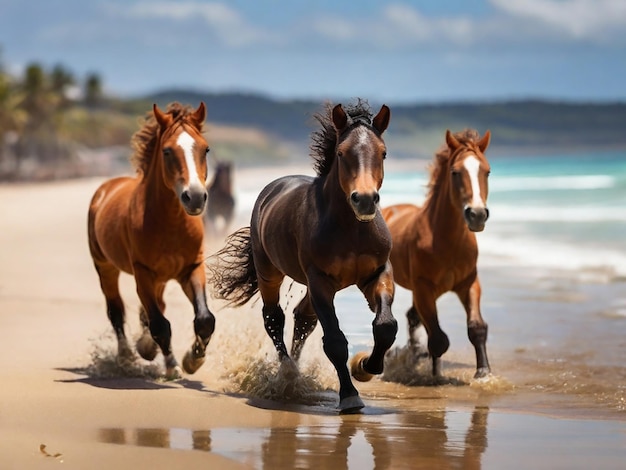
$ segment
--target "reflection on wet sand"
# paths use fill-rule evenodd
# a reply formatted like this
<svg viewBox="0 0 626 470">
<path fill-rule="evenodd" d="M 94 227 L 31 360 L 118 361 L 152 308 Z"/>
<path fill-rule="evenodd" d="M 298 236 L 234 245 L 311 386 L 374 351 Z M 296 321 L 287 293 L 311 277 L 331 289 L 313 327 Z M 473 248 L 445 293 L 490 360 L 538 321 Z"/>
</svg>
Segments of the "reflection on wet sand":
<svg viewBox="0 0 626 470">
<path fill-rule="evenodd" d="M 476 407 L 472 413 L 444 411 L 377 415 L 353 415 L 333 417 L 323 424 L 288 427 L 273 426 L 269 429 L 247 428 L 219 428 L 208 430 L 141 428 L 137 429 L 107 428 L 99 430 L 97 439 L 103 443 L 213 452 L 262 469 L 299 468 L 332 468 L 337 469 L 360 468 L 384 469 L 393 468 L 451 468 L 480 469 L 482 456 L 487 448 L 487 417 L 490 410 L 486 407 Z"/>
</svg>

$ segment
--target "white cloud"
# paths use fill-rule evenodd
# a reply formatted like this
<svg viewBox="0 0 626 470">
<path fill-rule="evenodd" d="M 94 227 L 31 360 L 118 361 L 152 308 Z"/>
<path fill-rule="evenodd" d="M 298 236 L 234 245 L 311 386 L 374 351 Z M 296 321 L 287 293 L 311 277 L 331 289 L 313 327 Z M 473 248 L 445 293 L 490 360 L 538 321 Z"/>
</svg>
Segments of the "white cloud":
<svg viewBox="0 0 626 470">
<path fill-rule="evenodd" d="M 126 15 L 136 18 L 164 18 L 181 21 L 197 18 L 203 19 L 223 44 L 234 48 L 263 43 L 274 43 L 279 39 L 273 34 L 248 22 L 235 10 L 223 3 L 207 3 L 163 1 L 159 2 L 142 2 L 134 5 L 124 11 Z"/>
<path fill-rule="evenodd" d="M 626 1 L 622 0 L 490 0 L 491 4 L 498 9 L 514 17 L 534 22 L 538 22 L 561 31 L 576 39 L 607 40 L 609 34 L 617 32 L 621 28 L 626 27 Z"/>
</svg>

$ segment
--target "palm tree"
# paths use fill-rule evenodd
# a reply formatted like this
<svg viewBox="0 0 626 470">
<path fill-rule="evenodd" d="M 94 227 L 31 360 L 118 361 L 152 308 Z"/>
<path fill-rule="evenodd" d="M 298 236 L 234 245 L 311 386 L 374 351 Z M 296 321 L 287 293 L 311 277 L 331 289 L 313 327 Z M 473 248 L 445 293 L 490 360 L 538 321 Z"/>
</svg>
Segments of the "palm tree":
<svg viewBox="0 0 626 470">
<path fill-rule="evenodd" d="M 86 77 L 85 84 L 84 95 L 85 105 L 90 109 L 96 109 L 101 102 L 103 94 L 102 87 L 102 83 L 101 79 L 99 75 L 95 73 L 91 73 Z"/>
</svg>

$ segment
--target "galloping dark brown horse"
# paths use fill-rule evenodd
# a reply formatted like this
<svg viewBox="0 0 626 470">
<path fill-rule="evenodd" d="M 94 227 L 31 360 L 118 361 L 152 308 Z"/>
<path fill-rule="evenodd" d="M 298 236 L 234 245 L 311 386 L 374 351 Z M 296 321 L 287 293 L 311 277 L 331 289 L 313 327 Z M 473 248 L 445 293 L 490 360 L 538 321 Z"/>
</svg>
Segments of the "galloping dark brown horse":
<svg viewBox="0 0 626 470">
<path fill-rule="evenodd" d="M 164 315 L 163 293 L 167 281 L 174 279 L 179 282 L 195 310 L 194 326 L 196 340 L 184 358 L 183 367 L 187 373 L 194 373 L 204 362 L 206 347 L 214 330 L 215 318 L 207 306 L 205 291 L 205 273 L 203 249 L 204 234 L 201 216 L 207 200 L 206 184 L 208 143 L 202 135 L 207 110 L 202 102 L 196 111 L 173 102 L 164 113 L 155 105 L 141 130 L 134 135 L 132 142 L 134 149 L 133 162 L 137 172 L 137 177 L 119 177 L 107 181 L 98 188 L 91 201 L 88 217 L 89 247 L 106 301 L 108 316 L 118 339 L 118 356 L 133 357 L 124 332 L 125 310 L 118 286 L 119 275 L 122 271 L 134 275 L 138 293 L 142 306 L 141 318 L 143 333 L 137 344 L 137 352 L 147 360 L 153 360 L 157 353 L 157 344 L 164 356 L 167 378 L 180 378 L 181 371 L 171 349 L 171 325 Z"/>
<path fill-rule="evenodd" d="M 234 215 L 235 201 L 232 190 L 232 163 L 224 161 L 213 160 L 215 166 L 214 175 L 212 180 L 208 187 L 208 196 L 209 196 L 205 213 L 206 225 L 207 230 L 215 234 L 226 234 Z M 223 223 L 219 231 L 217 225 L 221 218 Z"/>
<path fill-rule="evenodd" d="M 484 154 L 490 142 L 490 131 L 486 132 L 482 138 L 472 129 L 456 134 L 446 133 L 446 146 L 437 153 L 431 173 L 429 194 L 423 206 L 419 207 L 409 204 L 396 205 L 384 208 L 382 212 L 393 238 L 393 246 L 391 257 L 395 282 L 413 292 L 413 306 L 407 313 L 409 329 L 409 344 L 414 354 L 418 354 L 419 346 L 415 334 L 421 322 L 425 325 L 428 336 L 428 350 L 433 362 L 433 375 L 441 375 L 441 357 L 449 347 L 449 339 L 439 326 L 436 301 L 444 292 L 453 291 L 459 297 L 466 311 L 468 336 L 476 351 L 477 367 L 475 377 L 483 377 L 490 373 L 486 350 L 487 326 L 480 312 L 481 287 L 477 273 L 478 250 L 475 232 L 483 231 L 489 212 L 487 207 L 489 164 Z"/>
<path fill-rule="evenodd" d="M 280 288 L 284 278 L 288 276 L 307 287 L 307 293 L 294 310 L 294 330 L 291 357 L 297 361 L 306 340 L 319 320 L 324 331 L 323 348 L 336 370 L 339 380 L 340 412 L 353 412 L 365 406 L 351 380 L 347 365 L 348 350 L 346 337 L 340 329 L 334 306 L 335 292 L 355 284 L 363 293 L 375 315 L 373 322 L 374 347 L 371 355 L 357 355 L 351 362 L 352 375 L 358 380 L 370 380 L 373 374 L 382 374 L 384 356 L 395 340 L 398 325 L 391 312 L 394 286 L 389 257 L 391 237 L 378 207 L 386 149 L 382 136 L 388 125 L 390 117 L 389 107 L 383 106 L 374 118 L 365 102 L 359 101 L 353 106 L 345 108 L 340 105 L 328 107 L 325 113 L 315 116 L 323 129 L 313 133 L 311 149 L 318 177 L 295 175 L 282 177 L 268 184 L 258 196 L 251 217 L 251 225 L 236 232 L 229 237 L 227 245 L 217 254 L 215 263 L 209 263 L 209 275 L 216 297 L 228 300 L 232 305 L 243 305 L 259 290 L 262 298 L 264 326 L 284 364 L 292 363 L 283 338 L 285 316 L 279 304 Z"/>
</svg>

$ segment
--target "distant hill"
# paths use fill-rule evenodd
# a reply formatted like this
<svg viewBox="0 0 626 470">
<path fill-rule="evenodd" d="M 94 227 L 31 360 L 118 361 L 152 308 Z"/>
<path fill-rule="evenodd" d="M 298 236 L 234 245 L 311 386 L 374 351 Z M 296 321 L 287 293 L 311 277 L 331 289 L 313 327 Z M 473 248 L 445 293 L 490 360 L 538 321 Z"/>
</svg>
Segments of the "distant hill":
<svg viewBox="0 0 626 470">
<path fill-rule="evenodd" d="M 489 128 L 493 135 L 492 146 L 502 151 L 546 151 L 577 148 L 626 148 L 626 103 L 575 103 L 528 100 L 487 103 L 401 104 L 390 103 L 392 118 L 386 141 L 391 148 L 395 147 L 395 155 L 401 157 L 430 156 L 435 148 L 442 143 L 445 129 L 460 130 L 470 126 L 482 133 Z M 210 93 L 180 90 L 168 90 L 134 100 L 135 105 L 149 110 L 148 103 L 155 102 L 162 106 L 174 100 L 195 105 L 202 99 L 208 106 L 209 121 L 225 125 L 256 128 L 276 138 L 306 146 L 310 133 L 316 127 L 311 115 L 322 109 L 323 103 L 318 101 L 278 100 L 259 95 L 238 93 Z M 373 110 L 377 110 L 380 104 L 371 102 Z"/>
</svg>

